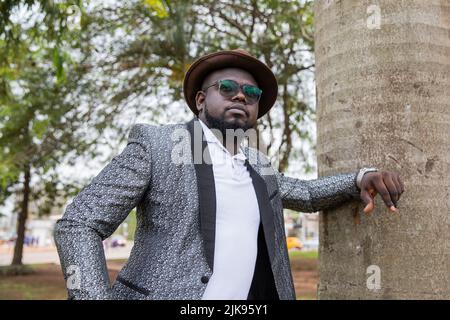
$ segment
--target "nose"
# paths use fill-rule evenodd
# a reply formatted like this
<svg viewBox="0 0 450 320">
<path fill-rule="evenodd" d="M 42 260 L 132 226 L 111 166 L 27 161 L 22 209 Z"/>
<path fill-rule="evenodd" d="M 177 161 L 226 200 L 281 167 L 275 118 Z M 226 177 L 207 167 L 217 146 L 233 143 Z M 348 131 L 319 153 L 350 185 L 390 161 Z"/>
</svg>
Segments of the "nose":
<svg viewBox="0 0 450 320">
<path fill-rule="evenodd" d="M 240 89 L 236 95 L 232 98 L 232 101 L 240 101 L 246 103 L 246 98 L 241 89 Z"/>
</svg>

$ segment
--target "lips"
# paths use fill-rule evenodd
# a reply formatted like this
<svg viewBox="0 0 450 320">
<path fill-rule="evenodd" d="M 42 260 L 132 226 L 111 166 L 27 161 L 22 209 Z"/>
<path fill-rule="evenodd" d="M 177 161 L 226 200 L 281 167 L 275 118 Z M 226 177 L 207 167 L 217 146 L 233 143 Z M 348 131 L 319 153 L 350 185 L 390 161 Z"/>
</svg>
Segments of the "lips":
<svg viewBox="0 0 450 320">
<path fill-rule="evenodd" d="M 246 115 L 248 117 L 247 111 L 245 109 L 242 105 L 234 105 L 227 108 L 227 111 L 231 111 L 235 113 Z"/>
</svg>

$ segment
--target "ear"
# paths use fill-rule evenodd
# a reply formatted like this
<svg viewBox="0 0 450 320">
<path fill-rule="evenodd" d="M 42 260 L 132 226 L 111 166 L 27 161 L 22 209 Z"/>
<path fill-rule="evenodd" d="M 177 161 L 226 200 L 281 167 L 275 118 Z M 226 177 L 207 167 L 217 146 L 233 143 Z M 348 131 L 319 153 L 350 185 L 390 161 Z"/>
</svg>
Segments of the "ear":
<svg viewBox="0 0 450 320">
<path fill-rule="evenodd" d="M 199 113 L 203 108 L 204 103 L 206 96 L 206 95 L 204 91 L 198 91 L 195 98 L 196 104 L 197 109 Z"/>
</svg>

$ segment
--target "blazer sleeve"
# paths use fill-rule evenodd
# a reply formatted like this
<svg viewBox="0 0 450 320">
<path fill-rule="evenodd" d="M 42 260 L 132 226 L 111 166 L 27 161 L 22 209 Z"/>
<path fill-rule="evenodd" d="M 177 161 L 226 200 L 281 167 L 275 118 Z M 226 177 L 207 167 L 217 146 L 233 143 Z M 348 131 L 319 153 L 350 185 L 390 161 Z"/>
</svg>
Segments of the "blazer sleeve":
<svg viewBox="0 0 450 320">
<path fill-rule="evenodd" d="M 284 209 L 285 208 L 305 212 L 314 212 L 322 210 L 330 209 L 350 200 L 360 200 L 360 191 L 356 184 L 356 177 L 358 172 L 337 174 L 313 180 L 303 180 L 286 176 L 280 172 L 276 171 L 277 180 Z"/>
<path fill-rule="evenodd" d="M 68 292 L 68 299 L 111 299 L 111 290 L 102 241 L 111 235 L 139 202 L 149 186 L 151 177 L 151 156 L 148 138 L 144 140 L 146 125 L 138 124 L 131 129 L 126 146 L 122 152 L 114 157 L 110 163 L 87 185 L 80 192 L 67 207 L 62 218 L 58 220 L 55 227 L 54 236 Z"/>
</svg>

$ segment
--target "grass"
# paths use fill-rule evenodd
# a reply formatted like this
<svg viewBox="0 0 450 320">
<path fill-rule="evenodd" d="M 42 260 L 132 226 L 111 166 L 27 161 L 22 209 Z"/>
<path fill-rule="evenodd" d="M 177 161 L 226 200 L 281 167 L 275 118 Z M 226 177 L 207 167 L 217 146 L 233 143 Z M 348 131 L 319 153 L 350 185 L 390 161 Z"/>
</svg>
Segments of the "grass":
<svg viewBox="0 0 450 320">
<path fill-rule="evenodd" d="M 302 294 L 304 295 L 297 296 L 296 299 L 297 300 L 317 300 L 317 295 L 315 294 Z"/>
<path fill-rule="evenodd" d="M 17 272 L 9 267 L 4 267 L 0 268 L 0 300 L 50 300 L 59 299 L 63 300 L 67 298 L 65 285 L 60 266 L 55 264 L 35 264 L 21 267 L 21 273 L 17 276 Z M 297 299 L 303 300 L 316 299 L 315 292 L 315 283 L 311 284 L 312 278 L 316 282 L 317 262 L 317 252 L 313 252 L 291 251 L 289 255 L 293 272 L 297 275 L 300 275 L 298 285 L 296 285 Z M 108 260 L 108 267 L 116 267 L 124 264 L 127 259 Z M 114 279 L 117 274 L 117 270 L 110 269 L 110 278 Z"/>
<path fill-rule="evenodd" d="M 15 283 L 12 281 L 1 281 L 0 286 L 0 300 L 54 300 L 65 299 L 66 291 L 63 286 L 62 288 L 52 286 L 48 286 L 40 284 L 19 283 Z"/>
<path fill-rule="evenodd" d="M 0 275 L 0 300 L 63 300 L 67 299 L 67 293 L 65 283 L 60 266 L 56 264 L 36 264 L 25 266 L 35 271 L 31 274 L 13 275 Z M 118 270 L 109 270 L 110 279 L 115 279 Z M 124 259 L 116 259 L 118 260 L 108 261 L 108 265 L 120 264 Z"/>
<path fill-rule="evenodd" d="M 318 271 L 318 251 L 289 251 L 289 257 L 292 271 Z"/>
<path fill-rule="evenodd" d="M 29 265 L 23 266 L 23 269 L 32 270 L 32 273 L 28 273 L 14 274 L 8 271 L 8 274 L 2 274 L 0 277 L 0 300 L 18 300 L 65 299 L 66 293 L 63 277 L 59 266 L 51 264 L 41 264 L 39 265 Z M 2 269 L 11 269 L 11 267 L 2 267 Z"/>
<path fill-rule="evenodd" d="M 0 276 L 12 276 L 27 275 L 34 274 L 35 270 L 33 266 L 29 265 L 9 265 L 7 266 L 0 266 Z"/>
<path fill-rule="evenodd" d="M 319 280 L 318 271 L 318 251 L 289 251 L 289 256 L 291 268 L 293 275 L 295 288 L 297 296 L 296 299 L 299 300 L 317 300 L 317 284 Z"/>
<path fill-rule="evenodd" d="M 292 259 L 318 259 L 318 251 L 290 251 L 289 254 L 289 258 Z"/>
</svg>

